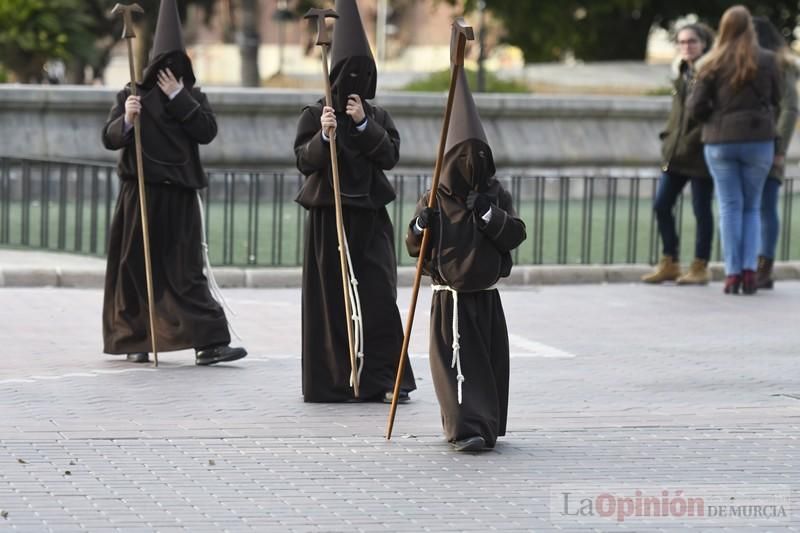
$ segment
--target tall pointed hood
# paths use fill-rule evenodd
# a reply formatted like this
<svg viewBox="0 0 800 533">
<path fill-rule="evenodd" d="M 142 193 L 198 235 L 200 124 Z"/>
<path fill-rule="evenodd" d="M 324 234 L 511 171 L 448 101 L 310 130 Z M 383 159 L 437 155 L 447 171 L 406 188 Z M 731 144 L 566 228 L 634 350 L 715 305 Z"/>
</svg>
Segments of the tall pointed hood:
<svg viewBox="0 0 800 533">
<path fill-rule="evenodd" d="M 334 106 L 337 111 L 344 111 L 348 94 L 357 94 L 364 100 L 374 98 L 377 78 L 376 65 L 361 19 L 357 5 L 355 0 L 336 0 L 335 9 L 339 16 L 334 25 L 331 49 L 331 68 L 330 77 L 334 100 Z"/>
<path fill-rule="evenodd" d="M 455 146 L 469 139 L 479 140 L 488 145 L 487 139 L 472 95 L 469 87 L 467 77 L 463 66 L 456 66 L 459 70 L 454 97 L 451 118 L 447 138 L 445 153 L 449 152 Z"/>
<path fill-rule="evenodd" d="M 161 0 L 152 48 L 149 57 L 148 66 L 144 69 L 142 85 L 149 88 L 156 85 L 158 69 L 169 68 L 175 75 L 177 79 L 182 78 L 186 87 L 194 86 L 196 80 L 192 68 L 191 61 L 186 53 L 181 24 L 176 0 Z"/>
<path fill-rule="evenodd" d="M 476 106 L 468 84 L 466 73 L 463 66 L 456 66 L 459 70 L 454 96 L 452 111 L 445 148 L 444 169 L 442 176 L 442 184 L 445 190 L 454 195 L 463 196 L 471 189 L 483 189 L 496 172 L 492 153 Z"/>
</svg>

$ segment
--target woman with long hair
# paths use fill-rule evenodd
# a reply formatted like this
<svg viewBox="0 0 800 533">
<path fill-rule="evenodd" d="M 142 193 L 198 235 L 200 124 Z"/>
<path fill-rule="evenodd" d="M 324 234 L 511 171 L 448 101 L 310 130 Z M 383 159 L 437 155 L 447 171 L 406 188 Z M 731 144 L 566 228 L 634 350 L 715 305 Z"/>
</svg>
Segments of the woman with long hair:
<svg viewBox="0 0 800 533">
<path fill-rule="evenodd" d="M 761 203 L 761 245 L 758 259 L 757 282 L 759 289 L 772 289 L 774 284 L 772 273 L 780 226 L 778 211 L 779 191 L 784 178 L 785 168 L 785 155 L 792 137 L 798 116 L 798 94 L 796 86 L 800 73 L 797 60 L 787 44 L 783 36 L 773 24 L 766 17 L 753 17 L 759 44 L 762 48 L 774 51 L 777 55 L 783 78 L 783 90 L 777 122 L 777 132 L 779 140 L 776 144 L 776 152 L 774 161 L 765 183 Z"/>
<path fill-rule="evenodd" d="M 708 270 L 713 234 L 713 221 L 712 202 L 714 185 L 704 159 L 701 137 L 702 124 L 690 117 L 686 109 L 686 103 L 698 60 L 712 48 L 714 38 L 712 30 L 702 23 L 692 23 L 681 27 L 677 32 L 675 40 L 678 52 L 673 71 L 674 75 L 671 110 L 665 129 L 660 135 L 662 142 L 662 173 L 654 201 L 654 210 L 663 247 L 663 256 L 654 271 L 642 277 L 642 281 L 649 283 L 661 283 L 665 281 L 676 281 L 680 285 L 694 284 L 705 285 L 711 278 Z M 694 258 L 687 272 L 681 275 L 679 260 L 679 240 L 674 213 L 675 205 L 687 183 L 691 185 L 693 210 L 696 220 L 696 230 Z"/>
<path fill-rule="evenodd" d="M 720 227 L 726 275 L 724 293 L 729 294 L 754 294 L 757 289 L 756 270 L 760 230 L 760 210 L 763 187 L 772 164 L 776 148 L 776 111 L 780 103 L 782 80 L 775 53 L 759 48 L 751 15 L 746 7 L 738 5 L 725 10 L 720 24 L 718 41 L 700 65 L 695 86 L 689 98 L 688 107 L 692 116 L 704 123 L 702 133 L 705 158 L 715 183 L 720 210 Z"/>
</svg>

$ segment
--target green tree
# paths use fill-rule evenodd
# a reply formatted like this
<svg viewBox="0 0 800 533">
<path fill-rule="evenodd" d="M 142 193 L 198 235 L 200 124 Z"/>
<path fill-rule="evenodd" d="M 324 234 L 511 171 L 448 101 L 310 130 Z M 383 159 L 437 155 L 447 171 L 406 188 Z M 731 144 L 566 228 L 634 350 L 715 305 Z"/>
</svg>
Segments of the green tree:
<svg viewBox="0 0 800 533">
<path fill-rule="evenodd" d="M 679 17 L 694 14 L 714 28 L 725 9 L 736 4 L 745 4 L 754 14 L 769 17 L 789 40 L 793 40 L 793 30 L 797 26 L 800 10 L 797 0 L 752 1 L 748 0 L 571 0 L 548 1 L 485 0 L 487 9 L 505 26 L 505 42 L 520 47 L 527 61 L 548 61 L 562 59 L 568 51 L 580 59 L 589 61 L 610 60 L 641 60 L 646 57 L 648 36 L 652 27 L 656 25 L 669 30 Z M 477 0 L 448 0 L 452 5 L 463 5 L 465 10 L 474 9 Z"/>
<path fill-rule="evenodd" d="M 0 0 L 0 61 L 6 69 L 12 73 L 14 80 L 25 83 L 42 81 L 43 67 L 48 60 L 55 59 L 66 60 L 89 43 L 85 29 L 87 20 L 81 9 L 81 0 Z"/>
<path fill-rule="evenodd" d="M 48 60 L 62 60 L 66 64 L 68 81 L 82 84 L 87 66 L 91 71 L 91 77 L 100 77 L 109 61 L 112 50 L 119 40 L 123 21 L 110 19 L 109 13 L 118 0 L 0 0 L 0 62 L 13 76 L 14 80 L 25 83 L 41 82 L 44 74 L 43 67 Z M 137 31 L 137 49 L 140 66 L 145 65 L 160 4 L 160 0 L 136 0 L 145 11 L 145 16 L 136 21 Z M 201 7 L 209 17 L 214 0 L 178 0 L 179 11 L 184 19 L 188 5 L 193 4 Z"/>
<path fill-rule="evenodd" d="M 90 67 L 92 79 L 101 77 L 110 59 L 112 50 L 119 41 L 122 31 L 122 19 L 110 19 L 109 14 L 118 0 L 80 0 L 85 18 L 84 31 L 86 38 L 82 46 L 71 54 L 67 63 L 69 81 L 73 83 L 83 83 L 85 68 Z M 135 43 L 138 65 L 142 68 L 146 64 L 158 15 L 160 0 L 135 0 L 144 9 L 145 15 L 135 19 L 137 37 Z M 189 5 L 199 6 L 208 19 L 215 2 L 214 0 L 178 0 L 178 7 L 181 18 L 185 21 Z"/>
</svg>

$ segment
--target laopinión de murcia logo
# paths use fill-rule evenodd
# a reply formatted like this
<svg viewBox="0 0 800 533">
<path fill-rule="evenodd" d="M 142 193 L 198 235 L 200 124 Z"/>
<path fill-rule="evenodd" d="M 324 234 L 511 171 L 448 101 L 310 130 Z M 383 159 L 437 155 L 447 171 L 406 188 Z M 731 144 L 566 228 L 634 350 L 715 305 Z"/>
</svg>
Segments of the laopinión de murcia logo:
<svg viewBox="0 0 800 533">
<path fill-rule="evenodd" d="M 551 518 L 558 521 L 573 520 L 584 522 L 593 520 L 622 522 L 634 520 L 719 521 L 734 523 L 744 520 L 785 521 L 790 518 L 789 488 L 781 485 L 743 488 L 712 486 L 673 489 L 655 488 L 607 488 L 563 487 L 551 491 Z"/>
</svg>

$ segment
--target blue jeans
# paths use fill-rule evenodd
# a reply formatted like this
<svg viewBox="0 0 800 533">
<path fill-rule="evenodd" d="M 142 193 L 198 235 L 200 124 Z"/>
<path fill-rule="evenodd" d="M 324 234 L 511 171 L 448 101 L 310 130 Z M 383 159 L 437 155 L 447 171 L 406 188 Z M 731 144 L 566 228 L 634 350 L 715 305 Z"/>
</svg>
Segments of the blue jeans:
<svg viewBox="0 0 800 533">
<path fill-rule="evenodd" d="M 756 270 L 761 227 L 760 218 L 762 191 L 774 157 L 774 141 L 770 141 L 708 144 L 704 148 L 704 154 L 709 169 L 714 179 L 720 211 L 720 229 L 726 275 L 740 274 L 744 270 Z"/>
<path fill-rule="evenodd" d="M 778 214 L 778 210 L 779 190 L 782 183 L 777 179 L 769 176 L 766 181 L 762 195 L 761 212 L 761 255 L 769 259 L 774 259 L 776 250 L 780 226 L 780 222 Z"/>
<path fill-rule="evenodd" d="M 714 185 L 713 180 L 706 178 L 694 178 L 673 172 L 664 172 L 659 182 L 654 203 L 654 207 L 659 233 L 663 243 L 663 254 L 672 256 L 676 261 L 679 256 L 679 241 L 674 213 L 674 209 L 676 202 L 687 182 L 691 182 L 692 200 L 694 214 L 696 219 L 695 258 L 708 261 L 710 259 L 713 234 L 713 219 L 712 204 Z"/>
</svg>

